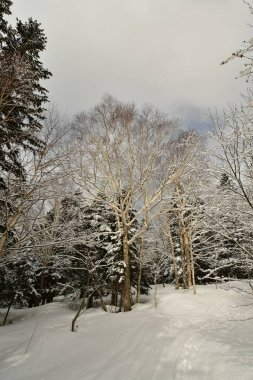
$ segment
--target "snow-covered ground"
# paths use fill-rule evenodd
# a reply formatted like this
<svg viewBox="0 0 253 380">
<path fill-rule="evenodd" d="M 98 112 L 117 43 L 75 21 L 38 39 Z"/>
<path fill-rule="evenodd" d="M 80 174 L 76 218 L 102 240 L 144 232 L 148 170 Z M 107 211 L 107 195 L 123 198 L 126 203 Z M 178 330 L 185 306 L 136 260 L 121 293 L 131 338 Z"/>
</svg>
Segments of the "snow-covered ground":
<svg viewBox="0 0 253 380">
<path fill-rule="evenodd" d="M 198 287 L 196 295 L 184 290 L 175 291 L 171 286 L 164 287 L 159 287 L 157 308 L 155 310 L 152 295 L 147 303 L 135 306 L 132 312 L 113 314 L 93 309 L 82 315 L 78 321 L 78 329 L 76 333 L 70 332 L 71 319 L 75 313 L 62 303 L 55 303 L 28 310 L 13 311 L 14 323 L 0 328 L 0 380 L 177 380 L 181 379 L 196 380 L 253 380 L 253 318 L 253 306 L 251 297 L 247 298 L 232 290 L 217 289 L 213 286 Z M 34 331 L 29 347 L 29 341 Z"/>
</svg>

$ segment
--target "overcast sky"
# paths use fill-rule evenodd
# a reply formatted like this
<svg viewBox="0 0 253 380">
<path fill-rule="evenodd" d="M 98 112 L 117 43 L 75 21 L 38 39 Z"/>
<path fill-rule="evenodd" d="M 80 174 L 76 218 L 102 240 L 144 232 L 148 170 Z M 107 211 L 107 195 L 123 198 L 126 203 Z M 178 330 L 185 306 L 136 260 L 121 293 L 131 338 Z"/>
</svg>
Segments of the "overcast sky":
<svg viewBox="0 0 253 380">
<path fill-rule="evenodd" d="M 50 98 L 65 112 L 69 114 L 88 109 L 97 103 L 105 93 L 109 93 L 123 101 L 134 101 L 138 104 L 151 103 L 172 116 L 181 116 L 184 123 L 193 127 L 205 128 L 205 114 L 208 108 L 223 107 L 229 102 L 240 102 L 240 94 L 246 90 L 245 81 L 234 79 L 242 67 L 242 63 L 233 61 L 229 65 L 221 66 L 220 62 L 241 46 L 243 40 L 248 39 L 252 30 L 246 23 L 252 22 L 250 12 L 242 0 L 65 0 L 13 0 L 12 12 L 14 16 L 24 20 L 31 16 L 41 22 L 48 39 L 47 50 L 43 58 L 47 66 L 53 73 L 53 78 L 45 84 L 50 91 Z"/>
</svg>

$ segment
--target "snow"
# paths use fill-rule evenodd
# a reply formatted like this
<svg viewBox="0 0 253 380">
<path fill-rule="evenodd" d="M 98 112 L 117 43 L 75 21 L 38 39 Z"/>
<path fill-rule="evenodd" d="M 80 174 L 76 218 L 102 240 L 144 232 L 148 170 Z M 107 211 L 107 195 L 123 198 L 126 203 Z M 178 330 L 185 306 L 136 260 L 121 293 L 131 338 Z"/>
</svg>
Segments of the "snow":
<svg viewBox="0 0 253 380">
<path fill-rule="evenodd" d="M 106 313 L 99 309 L 90 309 L 79 318 L 77 333 L 70 332 L 71 320 L 74 314 L 64 303 L 58 302 L 31 309 L 12 311 L 13 324 L 0 328 L 0 379 L 5 380 L 164 380 L 178 380 L 182 379 L 195 380 L 253 380 L 253 325 L 252 321 L 253 313 L 252 298 L 245 293 L 238 292 L 236 288 L 227 290 L 210 286 L 197 286 L 197 295 L 193 295 L 190 290 L 174 290 L 172 286 L 158 287 L 157 308 L 154 308 L 154 296 L 146 297 L 146 303 L 134 306 L 132 313 Z"/>
</svg>

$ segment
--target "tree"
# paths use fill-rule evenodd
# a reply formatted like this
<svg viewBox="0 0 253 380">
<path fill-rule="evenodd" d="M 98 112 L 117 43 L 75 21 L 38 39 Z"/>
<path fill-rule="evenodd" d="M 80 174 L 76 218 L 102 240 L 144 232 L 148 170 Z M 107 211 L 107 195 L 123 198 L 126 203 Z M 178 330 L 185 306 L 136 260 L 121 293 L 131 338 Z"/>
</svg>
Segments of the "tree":
<svg viewBox="0 0 253 380">
<path fill-rule="evenodd" d="M 239 76 L 240 77 L 245 77 L 247 82 L 249 81 L 252 76 L 253 72 L 253 54 L 252 56 L 253 48 L 253 38 L 251 38 L 247 41 L 243 41 L 244 45 L 242 48 L 238 49 L 232 53 L 232 55 L 228 57 L 228 58 L 221 62 L 221 66 L 236 58 L 240 58 L 241 59 L 245 62 L 244 64 L 244 68 L 240 71 Z M 242 1 L 249 7 L 249 9 L 252 16 L 253 13 L 253 6 L 252 2 L 249 2 L 245 0 Z"/>
<path fill-rule="evenodd" d="M 219 185 L 215 188 L 213 192 L 202 206 L 202 212 L 200 218 L 200 222 L 197 227 L 194 234 L 193 243 L 195 254 L 196 270 L 197 280 L 201 283 L 224 281 L 235 279 L 242 279 L 249 278 L 252 272 L 252 264 L 250 258 L 246 253 L 247 249 L 250 253 L 250 249 L 252 237 L 251 226 L 247 226 L 248 218 L 243 212 L 242 203 L 236 198 L 231 190 L 232 186 L 232 182 L 227 175 L 222 175 Z"/>
<path fill-rule="evenodd" d="M 36 256 L 31 251 L 24 251 L 16 253 L 5 259 L 0 261 L 0 285 L 1 289 L 0 298 L 0 303 L 1 307 L 6 307 L 13 306 L 21 308 L 31 306 L 31 303 L 35 296 L 40 297 L 36 290 L 36 272 L 40 266 L 40 262 Z"/>
<path fill-rule="evenodd" d="M 15 175 L 11 172 L 3 171 L 0 189 L 0 210 L 2 211 L 0 215 L 0 257 L 4 256 L 10 249 L 15 250 L 22 249 L 31 238 L 33 234 L 34 226 L 40 218 L 43 208 L 47 202 L 60 196 L 64 192 L 63 179 L 67 173 L 62 173 L 60 163 L 64 158 L 63 150 L 61 145 L 68 131 L 68 126 L 62 125 L 62 121 L 54 110 L 50 110 L 44 122 L 44 127 L 41 133 L 41 138 L 43 142 L 43 148 L 34 155 L 27 151 L 22 154 L 21 166 L 26 169 L 26 176 L 25 180 Z M 7 246 L 10 241 L 12 247 Z M 15 240 L 12 239 L 15 233 Z"/>
<path fill-rule="evenodd" d="M 27 22 L 23 23 L 18 19 L 15 27 L 9 26 L 4 16 L 11 14 L 10 8 L 13 1 L 6 0 L 2 0 L 0 7 L 0 168 L 4 171 L 10 172 L 18 176 L 24 177 L 25 173 L 21 163 L 20 155 L 23 150 L 29 150 L 35 152 L 43 147 L 43 141 L 39 138 L 38 133 L 42 129 L 43 111 L 44 111 L 43 104 L 48 101 L 47 91 L 41 84 L 41 80 L 48 79 L 51 75 L 50 71 L 44 68 L 40 60 L 40 53 L 46 48 L 46 37 L 38 22 L 30 18 Z"/>
<path fill-rule="evenodd" d="M 122 233 L 118 232 L 116 218 L 113 210 L 109 207 L 106 197 L 101 194 L 93 201 L 88 203 L 81 193 L 76 193 L 71 196 L 66 197 L 60 201 L 57 213 L 54 209 L 49 212 L 47 217 L 48 221 L 41 230 L 44 239 L 52 235 L 52 249 L 50 262 L 47 260 L 48 265 L 45 269 L 48 273 L 52 261 L 54 261 L 54 269 L 58 267 L 65 279 L 66 286 L 65 287 L 68 293 L 85 294 L 89 299 L 91 306 L 93 297 L 98 295 L 98 288 L 102 294 L 111 294 L 111 305 L 118 306 L 119 295 L 122 293 L 122 286 L 124 282 L 124 271 L 123 248 Z M 130 248 L 131 263 L 130 270 L 131 282 L 135 286 L 137 282 L 137 245 L 133 244 Z M 134 235 L 135 227 L 130 232 L 130 236 Z M 51 228 L 54 233 L 50 234 Z M 57 243 L 60 238 L 61 244 Z M 46 255 L 48 258 L 48 251 Z"/>
<path fill-rule="evenodd" d="M 157 210 L 166 190 L 172 183 L 177 173 L 181 170 L 188 158 L 188 151 L 184 152 L 182 156 L 176 162 L 174 156 L 175 132 L 178 126 L 176 122 L 172 121 L 152 107 L 145 107 L 140 111 L 132 104 L 124 104 L 109 96 L 105 99 L 89 113 L 77 115 L 75 127 L 77 132 L 77 138 L 73 149 L 75 153 L 71 160 L 76 163 L 72 170 L 73 180 L 81 186 L 84 192 L 92 197 L 96 197 L 98 193 L 106 193 L 109 207 L 114 211 L 117 223 L 117 232 L 122 235 L 124 267 L 123 306 L 124 311 L 131 311 L 131 278 L 130 274 L 131 258 L 129 249 L 135 241 L 140 238 L 148 227 Z M 130 235 L 136 221 L 141 221 L 139 228 Z M 137 210 L 134 214 L 130 210 Z"/>
<path fill-rule="evenodd" d="M 232 105 L 221 114 L 216 113 L 211 116 L 213 127 L 213 137 L 217 145 L 215 155 L 218 160 L 218 176 L 222 175 L 223 183 L 226 187 L 226 199 L 230 198 L 230 202 L 225 202 L 226 206 L 226 212 L 221 219 L 214 217 L 213 221 L 219 226 L 220 233 L 235 250 L 240 252 L 241 267 L 248 268 L 245 272 L 250 274 L 252 265 L 246 264 L 245 259 L 252 261 L 253 256 L 250 242 L 251 238 L 253 210 L 252 183 L 253 176 L 252 167 L 253 163 L 252 156 L 252 151 L 253 147 L 252 142 L 253 121 L 252 114 L 252 92 L 250 89 L 247 96 L 243 96 L 243 104 L 239 106 Z M 241 58 L 244 62 L 244 67 L 240 73 L 239 77 L 246 77 L 247 82 L 252 78 L 253 58 L 252 54 L 253 50 L 253 38 L 248 41 L 244 41 L 244 46 L 236 51 L 229 57 L 220 64 L 225 64 L 235 58 Z M 249 8 L 251 14 L 253 14 L 253 8 L 252 1 L 244 1 Z M 234 263 L 238 264 L 237 259 Z"/>
<path fill-rule="evenodd" d="M 169 249 L 173 265 L 173 270 L 175 279 L 176 289 L 181 285 L 186 288 L 193 287 L 195 293 L 194 255 L 192 242 L 192 238 L 196 223 L 198 222 L 198 211 L 200 200 L 208 180 L 208 176 L 206 170 L 208 168 L 205 141 L 196 131 L 186 131 L 178 135 L 175 151 L 175 155 L 179 161 L 181 156 L 187 156 L 187 161 L 182 170 L 178 172 L 173 181 L 173 186 L 168 195 L 159 219 L 160 225 L 165 237 L 169 244 Z"/>
</svg>

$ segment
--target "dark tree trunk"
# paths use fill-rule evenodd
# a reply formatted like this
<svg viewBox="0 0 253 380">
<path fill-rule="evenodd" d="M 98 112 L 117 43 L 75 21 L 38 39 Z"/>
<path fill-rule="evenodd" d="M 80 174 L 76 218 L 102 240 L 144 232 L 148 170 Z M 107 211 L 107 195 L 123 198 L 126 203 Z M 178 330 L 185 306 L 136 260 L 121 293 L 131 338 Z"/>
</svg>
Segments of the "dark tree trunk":
<svg viewBox="0 0 253 380">
<path fill-rule="evenodd" d="M 93 308 L 94 306 L 94 298 L 92 293 L 88 298 L 87 303 L 87 310 L 89 308 Z"/>
<path fill-rule="evenodd" d="M 111 303 L 109 303 L 113 306 L 117 306 L 118 302 L 118 294 L 117 290 L 113 289 L 112 288 L 111 299 Z"/>
<path fill-rule="evenodd" d="M 86 295 L 84 295 L 81 303 L 77 312 L 72 321 L 71 326 L 71 331 L 74 332 L 76 331 L 76 325 L 75 327 L 76 321 L 84 308 L 85 308 L 85 301 Z"/>
<path fill-rule="evenodd" d="M 13 304 L 15 297 L 16 293 L 14 293 L 12 297 L 6 313 L 5 316 L 3 323 L 3 325 L 6 325 L 8 316 L 10 311 L 10 309 Z"/>
</svg>

